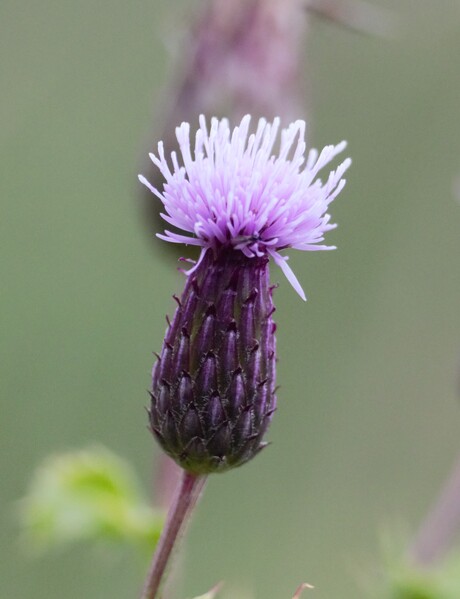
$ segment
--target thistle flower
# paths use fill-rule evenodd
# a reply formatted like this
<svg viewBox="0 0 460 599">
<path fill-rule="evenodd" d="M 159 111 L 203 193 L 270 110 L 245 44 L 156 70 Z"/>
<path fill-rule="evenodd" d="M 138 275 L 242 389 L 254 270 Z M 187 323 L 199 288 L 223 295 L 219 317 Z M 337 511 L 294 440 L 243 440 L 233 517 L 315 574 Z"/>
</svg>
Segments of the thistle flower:
<svg viewBox="0 0 460 599">
<path fill-rule="evenodd" d="M 183 41 L 171 86 L 166 92 L 167 101 L 161 118 L 155 120 L 155 130 L 159 124 L 166 153 L 170 154 L 177 144 L 174 132 L 176 124 L 188 120 L 194 129 L 200 113 L 229 116 L 232 122 L 236 122 L 249 112 L 255 117 L 264 116 L 270 119 L 281 115 L 283 122 L 291 122 L 303 114 L 310 103 L 306 93 L 308 86 L 308 68 L 305 57 L 305 47 L 307 43 L 308 15 L 301 0 L 209 0 L 203 3 Z M 150 194 L 145 194 L 144 199 L 148 227 L 153 222 L 156 229 L 161 227 L 159 203 L 153 202 Z M 162 187 L 163 180 L 160 172 L 151 163 L 142 168 L 148 179 L 157 187 Z M 163 253 L 177 256 L 178 247 L 170 245 Z"/>
<path fill-rule="evenodd" d="M 305 122 L 299 120 L 281 132 L 281 143 L 277 157 L 272 152 L 278 137 L 279 119 L 270 124 L 261 118 L 254 134 L 249 134 L 250 117 L 246 116 L 232 132 L 227 120 L 212 119 L 209 132 L 202 116 L 192 155 L 189 123 L 183 123 L 176 131 L 182 158 L 181 165 L 175 152 L 171 156 L 172 170 L 166 160 L 162 143 L 158 144 L 158 156 L 149 155 L 166 180 L 163 191 L 156 190 L 143 176 L 138 177 L 163 203 L 166 213 L 161 215 L 176 231 L 167 230 L 158 236 L 166 241 L 201 246 L 198 262 L 187 273 L 186 286 L 173 319 L 168 325 L 162 350 L 152 374 L 151 406 L 149 412 L 151 429 L 164 450 L 186 470 L 198 474 L 225 470 L 248 461 L 264 447 L 263 437 L 276 407 L 275 382 L 275 335 L 273 291 L 269 281 L 269 259 L 279 265 L 296 291 L 305 300 L 303 289 L 280 251 L 291 247 L 300 250 L 334 249 L 321 244 L 325 233 L 334 228 L 326 209 L 346 184 L 343 175 L 351 161 L 347 158 L 323 183 L 316 177 L 319 171 L 345 148 L 345 142 L 324 148 L 321 154 L 312 149 L 305 159 Z"/>
</svg>

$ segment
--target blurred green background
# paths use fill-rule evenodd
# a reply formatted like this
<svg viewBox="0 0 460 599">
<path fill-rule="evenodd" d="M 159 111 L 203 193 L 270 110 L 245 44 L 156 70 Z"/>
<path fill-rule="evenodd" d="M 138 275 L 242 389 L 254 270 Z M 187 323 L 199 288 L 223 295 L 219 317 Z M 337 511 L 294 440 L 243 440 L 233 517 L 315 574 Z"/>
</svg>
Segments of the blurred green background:
<svg viewBox="0 0 460 599">
<path fill-rule="evenodd" d="M 315 584 L 314 599 L 355 599 L 366 596 L 363 584 L 380 560 L 379 532 L 388 528 L 413 534 L 459 452 L 460 409 L 457 392 L 460 353 L 460 206 L 452 188 L 460 173 L 460 1 L 380 1 L 378 5 L 394 9 L 400 25 L 397 38 L 389 41 L 363 37 L 313 19 L 306 54 L 314 124 L 310 143 L 319 146 L 348 138 L 353 164 L 346 189 L 331 211 L 340 228 L 327 239 L 340 248 L 331 253 L 292 254 L 291 262 L 310 299 L 304 305 L 275 267 L 271 277 L 282 284 L 276 293 L 279 359 L 279 408 L 269 434 L 272 446 L 245 468 L 211 479 L 183 552 L 182 598 L 203 592 L 219 580 L 226 580 L 229 597 L 240 588 L 260 599 L 288 599 L 302 580 Z M 77 2 L 3 0 L 0 9 L 1 244 L 1 480 L 0 597 L 6 599 L 136 598 L 145 570 L 135 553 L 119 551 L 108 556 L 82 545 L 32 560 L 19 545 L 14 503 L 24 494 L 33 469 L 47 454 L 99 441 L 131 461 L 150 490 L 153 455 L 159 455 L 146 428 L 145 407 L 153 350 L 161 348 L 165 313 L 173 311 L 172 293 L 180 291 L 183 281 L 143 221 L 137 175 L 160 119 L 173 63 L 171 55 L 200 3 L 161 0 Z"/>
</svg>

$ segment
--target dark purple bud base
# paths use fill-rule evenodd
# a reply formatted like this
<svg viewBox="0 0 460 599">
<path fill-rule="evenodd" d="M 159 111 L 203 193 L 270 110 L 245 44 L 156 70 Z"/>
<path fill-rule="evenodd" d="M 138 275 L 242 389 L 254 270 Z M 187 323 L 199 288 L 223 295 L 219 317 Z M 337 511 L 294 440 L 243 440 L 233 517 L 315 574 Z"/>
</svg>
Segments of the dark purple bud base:
<svg viewBox="0 0 460 599">
<path fill-rule="evenodd" d="M 154 367 L 149 417 L 152 432 L 164 450 L 184 469 L 197 475 L 220 471 L 239 466 L 254 457 L 265 445 L 263 438 L 276 406 L 275 385 L 275 325 L 272 318 L 274 310 L 267 257 L 247 258 L 239 251 L 224 248 L 216 252 L 209 250 L 198 268 L 188 278 L 173 319 L 167 329 L 161 354 Z"/>
</svg>

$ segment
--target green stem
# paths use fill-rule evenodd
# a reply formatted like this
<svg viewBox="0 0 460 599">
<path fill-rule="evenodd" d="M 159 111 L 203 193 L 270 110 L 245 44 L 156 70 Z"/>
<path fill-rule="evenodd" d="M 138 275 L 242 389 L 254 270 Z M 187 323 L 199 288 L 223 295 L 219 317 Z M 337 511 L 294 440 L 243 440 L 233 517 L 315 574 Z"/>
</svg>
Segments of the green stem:
<svg viewBox="0 0 460 599">
<path fill-rule="evenodd" d="M 142 599 L 155 599 L 159 597 L 158 592 L 173 549 L 185 527 L 200 495 L 206 481 L 206 476 L 200 475 L 195 475 L 188 472 L 184 471 L 178 487 L 175 494 L 166 522 L 156 549 L 153 558 L 145 583 L 142 595 Z"/>
</svg>

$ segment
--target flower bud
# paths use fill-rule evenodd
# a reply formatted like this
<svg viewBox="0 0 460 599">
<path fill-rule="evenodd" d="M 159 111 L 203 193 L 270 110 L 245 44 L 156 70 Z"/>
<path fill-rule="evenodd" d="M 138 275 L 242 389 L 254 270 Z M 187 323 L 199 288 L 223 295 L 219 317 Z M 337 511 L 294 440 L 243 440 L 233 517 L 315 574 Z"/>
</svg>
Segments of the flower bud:
<svg viewBox="0 0 460 599">
<path fill-rule="evenodd" d="M 222 249 L 218 251 L 209 249 L 196 269 L 188 278 L 173 319 L 167 329 L 162 351 L 153 370 L 150 415 L 151 429 L 164 450 L 183 468 L 194 473 L 206 473 L 224 470 L 241 465 L 256 455 L 265 445 L 262 440 L 276 406 L 275 387 L 275 326 L 272 316 L 274 309 L 269 281 L 268 260 L 266 256 L 249 258 L 239 251 Z"/>
</svg>

